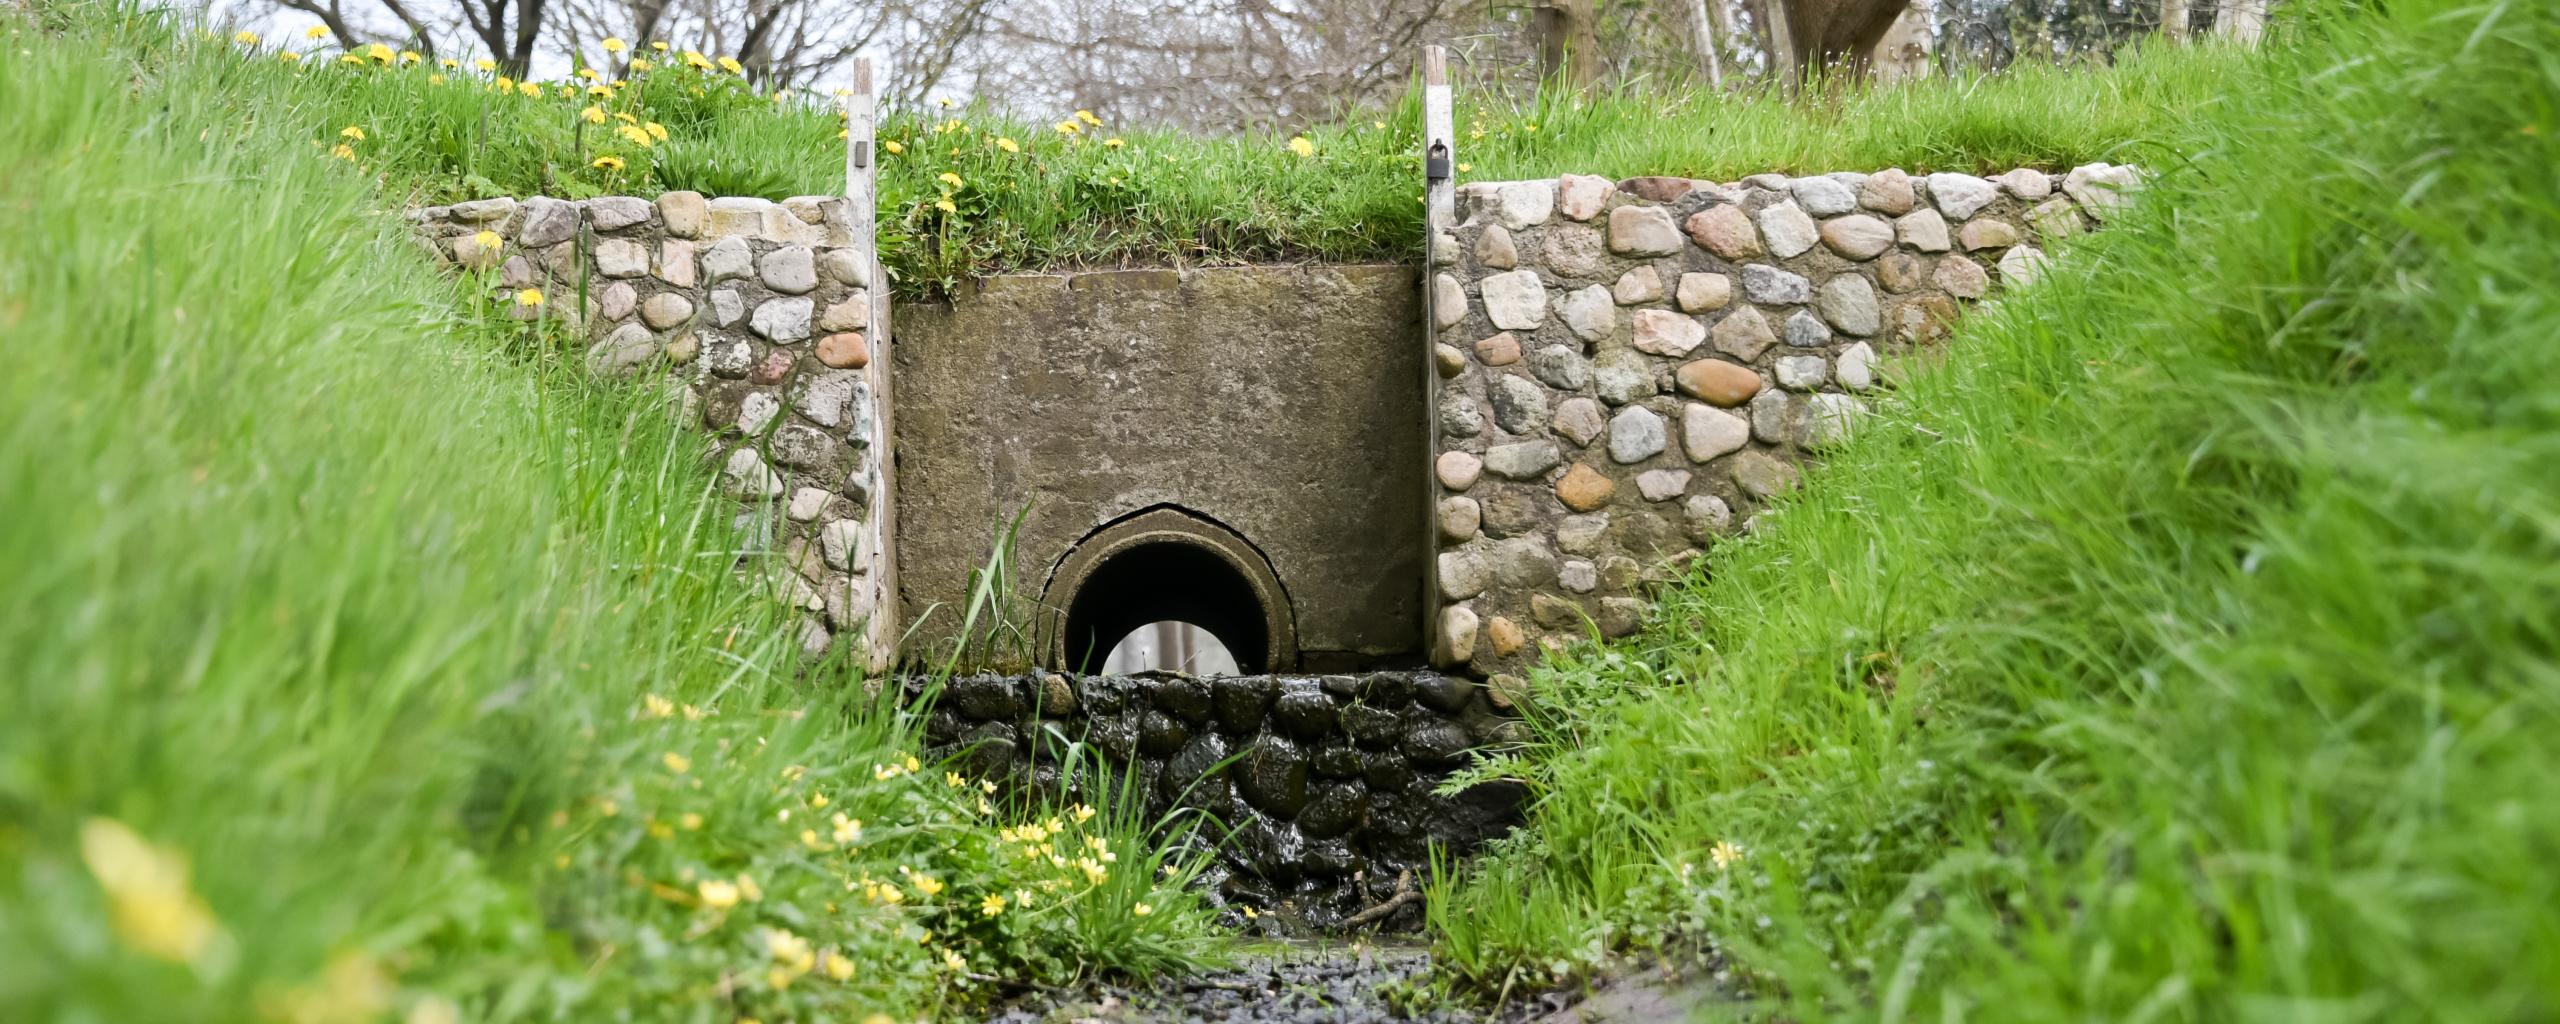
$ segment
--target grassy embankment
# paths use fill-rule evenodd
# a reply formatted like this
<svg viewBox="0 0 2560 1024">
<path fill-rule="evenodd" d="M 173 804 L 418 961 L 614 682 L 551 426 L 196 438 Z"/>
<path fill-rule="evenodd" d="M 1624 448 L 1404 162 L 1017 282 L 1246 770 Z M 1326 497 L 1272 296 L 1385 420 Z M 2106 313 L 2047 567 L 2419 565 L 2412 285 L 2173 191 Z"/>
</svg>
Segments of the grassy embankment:
<svg viewBox="0 0 2560 1024">
<path fill-rule="evenodd" d="M 926 292 L 976 272 L 1089 265 L 1410 258 L 1419 249 L 1419 102 L 1410 98 L 1391 111 L 1353 112 L 1287 137 L 1204 136 L 1118 127 L 1061 110 L 1050 123 L 970 108 L 891 112 L 882 123 L 882 246 L 902 292 Z M 1936 82 L 1791 106 L 1756 97 L 1632 90 L 1583 102 L 1555 92 L 1517 100 L 1459 89 L 1460 180 L 1505 180 L 1573 172 L 1734 178 L 1767 171 L 1819 172 L 1900 165 L 1916 170 L 2000 170 L 2121 158 L 2127 146 L 2188 120 L 2216 95 L 2233 60 L 2223 51 L 2197 49 L 2140 54 L 2113 67 L 2025 67 L 1995 79 Z M 356 161 L 430 202 L 502 194 L 654 194 L 671 189 L 774 198 L 841 191 L 844 157 L 832 95 L 759 95 L 737 75 L 689 67 L 683 48 L 637 50 L 645 69 L 606 67 L 595 78 L 526 88 L 460 63 L 451 69 L 317 49 L 288 64 L 275 55 L 305 43 L 232 44 L 247 59 L 299 78 L 314 107 L 369 133 L 351 148 Z"/>
<path fill-rule="evenodd" d="M 795 679 L 797 657 L 765 598 L 732 578 L 731 506 L 710 495 L 694 437 L 637 389 L 597 387 L 528 356 L 528 341 L 419 258 L 371 178 L 327 152 L 341 122 L 326 91 L 173 29 L 79 13 L 55 35 L 0 13 L 0 108 L 11 111 L 0 152 L 0 450 L 0 845 L 0 1018 L 16 1021 L 733 1020 L 920 1018 L 999 977 L 1062 980 L 1093 970 L 1178 968 L 1207 952 L 1205 917 L 1124 819 L 1079 820 L 1073 808 L 989 808 L 977 783 L 907 759 L 919 739 L 834 665 Z M 1019 827 L 1037 819 L 1042 853 L 1024 857 Z"/>
<path fill-rule="evenodd" d="M 2137 213 L 2076 245 L 2047 280 L 1964 325 L 1944 366 L 1912 381 L 1786 505 L 1662 597 L 1659 627 L 1619 652 L 1585 651 L 1536 677 L 1549 707 L 1533 833 L 1437 894 L 1443 951 L 1484 986 L 1531 984 L 1588 970 L 1605 950 L 1712 940 L 1785 1016 L 1894 1020 L 2534 1020 L 2560 1007 L 2560 460 L 2560 395 L 2548 368 L 2559 336 L 2560 8 L 2421 0 L 2317 7 L 2183 129 L 2138 157 L 2160 173 Z"/>
</svg>

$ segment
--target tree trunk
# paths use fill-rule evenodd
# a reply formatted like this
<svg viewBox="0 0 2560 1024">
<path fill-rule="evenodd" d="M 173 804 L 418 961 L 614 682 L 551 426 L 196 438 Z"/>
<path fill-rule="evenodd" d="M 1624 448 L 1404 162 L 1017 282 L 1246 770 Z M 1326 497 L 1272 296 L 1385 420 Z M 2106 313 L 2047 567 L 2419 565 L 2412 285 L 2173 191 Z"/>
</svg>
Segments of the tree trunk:
<svg viewBox="0 0 2560 1024">
<path fill-rule="evenodd" d="M 1873 52 L 1873 65 L 1879 84 L 1891 84 L 1922 79 L 1930 73 L 1932 50 L 1931 14 L 1928 3 L 1915 2 L 1904 9 L 1887 30 Z"/>
<path fill-rule="evenodd" d="M 1789 24 L 1788 0 L 1761 0 L 1760 11 L 1771 75 L 1784 88 L 1792 92 L 1800 83 L 1804 70 L 1800 64 Z"/>
<path fill-rule="evenodd" d="M 2222 0 L 2215 27 L 2217 33 L 2243 45 L 2254 47 L 2263 35 L 2269 0 Z"/>
<path fill-rule="evenodd" d="M 1691 0 L 1691 17 L 1698 56 L 1702 64 L 1705 79 L 1711 89 L 1722 90 L 1721 54 L 1719 50 L 1722 34 L 1709 9 L 1721 0 Z"/>
<path fill-rule="evenodd" d="M 2160 11 L 2160 30 L 2166 38 L 2174 42 L 2183 42 L 2188 38 L 2192 11 L 2192 0 L 2161 0 Z"/>
<path fill-rule="evenodd" d="M 1548 80 L 1565 80 L 1578 90 L 1586 90 L 1598 79 L 1597 0 L 1550 0 L 1536 9 L 1535 25 L 1539 40 L 1541 77 Z"/>
</svg>

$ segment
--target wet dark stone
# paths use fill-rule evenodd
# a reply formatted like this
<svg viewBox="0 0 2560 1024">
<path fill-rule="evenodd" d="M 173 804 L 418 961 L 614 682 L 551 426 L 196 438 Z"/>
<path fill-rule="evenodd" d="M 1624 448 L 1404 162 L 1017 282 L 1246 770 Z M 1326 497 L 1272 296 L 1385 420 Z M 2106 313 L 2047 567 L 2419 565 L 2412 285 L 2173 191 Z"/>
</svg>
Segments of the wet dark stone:
<svg viewBox="0 0 2560 1024">
<path fill-rule="evenodd" d="M 1382 746 L 1392 743 L 1401 735 L 1403 723 L 1400 715 L 1395 711 L 1363 703 L 1347 706 L 1339 711 L 1340 722 L 1353 739 L 1366 746 Z"/>
<path fill-rule="evenodd" d="M 944 697 L 947 702 L 969 718 L 984 721 L 1008 721 L 1022 714 L 1025 709 L 1019 680 L 1010 677 L 988 676 L 971 676 L 952 680 Z"/>
<path fill-rule="evenodd" d="M 1353 698 L 1359 696 L 1361 689 L 1361 682 L 1358 677 L 1345 675 L 1329 675 L 1321 678 L 1319 682 L 1326 693 L 1341 698 Z"/>
<path fill-rule="evenodd" d="M 1405 675 L 1396 673 L 1375 673 L 1362 679 L 1357 696 L 1362 703 L 1389 709 L 1400 708 L 1410 697 L 1411 683 Z"/>
<path fill-rule="evenodd" d="M 1237 737 L 1249 736 L 1259 731 L 1263 716 L 1271 701 L 1274 690 L 1274 681 L 1267 677 L 1221 677 L 1211 683 L 1211 697 L 1215 716 L 1221 728 Z"/>
<path fill-rule="evenodd" d="M 1465 677 L 1433 673 L 1421 673 L 1415 680 L 1417 695 L 1424 704 L 1444 713 L 1457 713 L 1465 708 L 1474 691 L 1474 683 Z"/>
<path fill-rule="evenodd" d="M 1039 714 L 1045 717 L 1062 718 L 1074 715 L 1080 706 L 1077 694 L 1065 676 L 1054 673 L 1046 673 L 1041 676 L 1037 697 Z"/>
<path fill-rule="evenodd" d="M 1129 682 L 1123 677 L 1087 677 L 1082 680 L 1081 699 L 1088 712 L 1097 716 L 1118 714 L 1127 706 Z"/>
<path fill-rule="evenodd" d="M 1317 775 L 1332 778 L 1347 778 L 1359 776 L 1363 767 L 1363 758 L 1357 750 L 1335 741 L 1319 748 L 1312 758 L 1313 769 Z"/>
<path fill-rule="evenodd" d="M 1343 783 L 1324 783 L 1315 787 L 1313 796 L 1297 817 L 1296 823 L 1302 833 L 1312 839 L 1329 839 L 1342 835 L 1364 821 L 1368 808 L 1366 789 L 1356 782 Z"/>
<path fill-rule="evenodd" d="M 1337 839 L 1310 842 L 1298 858 L 1306 874 L 1322 877 L 1339 877 L 1349 875 L 1365 866 L 1365 859 L 1360 857 L 1347 842 Z"/>
<path fill-rule="evenodd" d="M 1273 721 L 1292 737 L 1302 742 L 1311 742 L 1332 734 L 1336 731 L 1336 706 L 1314 680 L 1291 680 L 1282 685 L 1280 694 L 1272 712 Z"/>
<path fill-rule="evenodd" d="M 1135 754 L 1137 743 L 1137 729 L 1128 716 L 1116 714 L 1108 717 L 1089 719 L 1088 740 L 1113 760 L 1126 761 Z"/>
<path fill-rule="evenodd" d="M 1433 837 L 1464 850 L 1504 833 L 1521 823 L 1529 795 L 1526 783 L 1505 779 L 1479 783 L 1439 802 L 1440 806 L 1429 826 Z"/>
<path fill-rule="evenodd" d="M 1407 729 L 1402 748 L 1416 764 L 1428 767 L 1450 767 L 1463 760 L 1472 740 L 1463 728 L 1443 720 L 1423 718 L 1418 720 Z"/>
<path fill-rule="evenodd" d="M 1018 748 L 1014 729 L 1009 725 L 999 722 L 987 722 L 969 730 L 962 741 L 969 746 L 966 759 L 971 775 L 982 778 L 994 778 L 1010 772 L 1013 768 Z"/>
<path fill-rule="evenodd" d="M 1180 721 L 1161 711 L 1151 708 L 1141 713 L 1138 725 L 1138 738 L 1140 749 L 1150 756 L 1169 756 L 1181 748 L 1190 738 L 1190 732 Z"/>
<path fill-rule="evenodd" d="M 1203 732 L 1194 737 L 1167 761 L 1158 781 L 1158 794 L 1166 805 L 1198 808 L 1221 814 L 1226 812 L 1228 801 L 1228 772 L 1219 766 L 1230 754 L 1226 741 L 1215 732 Z"/>
<path fill-rule="evenodd" d="M 927 739 L 936 744 L 946 744 L 954 742 L 965 732 L 966 724 L 958 715 L 948 710 L 937 710 L 928 718 L 926 727 Z"/>
<path fill-rule="evenodd" d="M 1285 819 L 1295 816 L 1306 804 L 1308 769 L 1305 756 L 1293 743 L 1275 736 L 1266 735 L 1257 740 L 1238 763 L 1238 789 L 1246 800 L 1265 813 Z"/>
<path fill-rule="evenodd" d="M 1368 832 L 1373 836 L 1389 840 L 1408 839 L 1421 835 L 1424 829 L 1423 808 L 1415 801 L 1384 792 L 1369 793 Z"/>
<path fill-rule="evenodd" d="M 1190 679 L 1161 679 L 1149 681 L 1148 693 L 1152 702 L 1158 707 L 1177 716 L 1190 725 L 1197 726 L 1207 722 L 1212 711 L 1208 688 L 1203 682 Z"/>
<path fill-rule="evenodd" d="M 1363 758 L 1362 777 L 1372 789 L 1384 792 L 1401 792 L 1414 781 L 1414 775 L 1403 753 L 1396 751 L 1371 752 Z"/>
<path fill-rule="evenodd" d="M 1303 838 L 1289 825 L 1266 820 L 1255 820 L 1241 828 L 1235 836 L 1237 848 L 1249 869 L 1266 880 L 1285 887 L 1294 885 L 1302 876 L 1301 858 L 1306 844 Z"/>
</svg>

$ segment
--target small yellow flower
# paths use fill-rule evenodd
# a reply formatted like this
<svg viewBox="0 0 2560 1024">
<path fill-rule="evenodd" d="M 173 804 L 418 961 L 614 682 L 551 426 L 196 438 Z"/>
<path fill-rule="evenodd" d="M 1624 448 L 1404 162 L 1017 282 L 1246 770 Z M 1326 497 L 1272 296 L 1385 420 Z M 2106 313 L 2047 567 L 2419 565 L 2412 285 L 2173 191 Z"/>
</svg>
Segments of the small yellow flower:
<svg viewBox="0 0 2560 1024">
<path fill-rule="evenodd" d="M 360 126 L 351 125 L 341 129 L 339 135 L 343 138 L 355 141 L 362 141 L 366 139 L 366 133 Z"/>
<path fill-rule="evenodd" d="M 429 75 L 428 81 L 431 86 L 440 86 L 446 84 L 446 75 L 439 73 Z"/>
<path fill-rule="evenodd" d="M 1099 127 L 1104 123 L 1089 110 L 1080 109 L 1074 112 L 1075 119 L 1093 127 Z"/>
<path fill-rule="evenodd" d="M 1059 134 L 1071 136 L 1080 132 L 1082 127 L 1078 122 L 1071 120 L 1058 122 L 1054 127 Z"/>
<path fill-rule="evenodd" d="M 853 819 L 839 813 L 832 816 L 834 840 L 840 845 L 849 845 L 860 841 L 862 831 L 862 822 L 858 819 Z"/>
<path fill-rule="evenodd" d="M 980 785 L 982 792 L 992 795 L 997 791 L 997 785 L 991 780 L 981 780 Z M 956 188 L 956 180 L 954 184 Z"/>
<path fill-rule="evenodd" d="M 496 231 L 484 229 L 473 235 L 473 241 L 480 249 L 489 254 L 494 255 L 502 251 L 504 247 L 504 239 Z M 647 700 L 663 702 L 663 700 L 652 695 Z M 651 717 L 661 717 L 656 714 Z"/>
<path fill-rule="evenodd" d="M 998 894 L 990 894 L 983 899 L 980 908 L 982 915 L 988 917 L 994 917 L 1000 915 L 1008 904 L 1005 896 Z"/>
<path fill-rule="evenodd" d="M 662 839 L 670 838 L 676 833 L 672 825 L 652 819 L 646 826 L 646 833 L 653 838 Z"/>
<path fill-rule="evenodd" d="M 1462 162 L 1456 165 L 1457 172 L 1464 173 L 1472 170 L 1471 164 Z"/>
<path fill-rule="evenodd" d="M 1249 905 L 1245 905 L 1240 908 L 1246 920 L 1254 920 L 1259 916 L 1255 908 Z"/>
<path fill-rule="evenodd" d="M 997 147 L 1008 153 L 1018 153 L 1021 149 L 1016 142 L 1008 137 L 999 137 L 997 141 Z"/>
<path fill-rule="evenodd" d="M 306 38 L 315 40 L 325 38 L 330 34 L 328 28 L 324 25 L 314 25 L 303 32 Z"/>
<path fill-rule="evenodd" d="M 1153 907 L 1147 903 L 1141 902 L 1133 905 L 1132 912 L 1134 916 L 1143 917 L 1153 914 Z"/>
<path fill-rule="evenodd" d="M 701 813 L 687 812 L 679 817 L 679 826 L 688 831 L 697 831 L 703 827 L 705 820 Z"/>
<path fill-rule="evenodd" d="M 916 887 L 919 892 L 928 897 L 936 896 L 945 888 L 944 884 L 929 875 L 918 873 L 910 876 L 910 882 Z"/>
<path fill-rule="evenodd" d="M 580 67 L 575 74 L 579 79 L 590 82 L 597 81 L 600 76 L 593 67 Z"/>
<path fill-rule="evenodd" d="M 1091 820 L 1097 813 L 1093 808 L 1087 805 L 1079 804 L 1074 809 L 1075 820 L 1080 824 Z"/>
<path fill-rule="evenodd" d="M 739 902 L 740 892 L 737 886 L 727 881 L 716 879 L 706 879 L 697 884 L 697 894 L 702 904 L 710 909 L 723 910 L 733 907 Z"/>
<path fill-rule="evenodd" d="M 532 98 L 540 98 L 543 92 L 540 85 L 531 81 L 518 82 L 518 90 L 524 96 Z"/>
<path fill-rule="evenodd" d="M 653 63 L 646 59 L 640 58 L 635 58 L 629 62 L 629 70 L 635 74 L 646 73 L 654 67 Z"/>
<path fill-rule="evenodd" d="M 342 143 L 335 146 L 331 151 L 332 156 L 343 160 L 354 161 L 357 157 L 353 149 L 347 145 Z"/>
<path fill-rule="evenodd" d="M 654 142 L 649 133 L 637 126 L 628 124 L 617 127 L 617 134 L 626 139 L 644 148 L 649 147 Z"/>
<path fill-rule="evenodd" d="M 656 694 L 646 694 L 643 700 L 643 718 L 664 718 L 674 715 L 675 706 L 672 702 Z M 494 231 L 482 231 L 477 238 L 485 248 L 489 246 L 489 241 L 498 237 Z"/>
<path fill-rule="evenodd" d="M 913 774 L 921 769 L 921 761 L 911 754 L 904 756 L 902 763 L 905 771 Z"/>
<path fill-rule="evenodd" d="M 937 180 L 955 190 L 964 187 L 964 183 L 961 177 L 953 172 L 946 171 L 937 176 Z"/>
<path fill-rule="evenodd" d="M 603 124 L 609 119 L 606 114 L 599 106 L 591 105 L 581 110 L 581 116 L 587 123 Z"/>
<path fill-rule="evenodd" d="M 683 755 L 673 752 L 669 752 L 662 755 L 661 762 L 670 772 L 681 775 L 690 771 L 691 761 Z"/>
<path fill-rule="evenodd" d="M 460 65 L 458 59 L 449 57 L 438 59 L 439 67 L 449 70 L 454 70 L 458 69 Z"/>
<path fill-rule="evenodd" d="M 338 63 L 361 66 L 363 63 L 363 59 L 353 54 L 343 54 L 338 59 Z"/>
<path fill-rule="evenodd" d="M 696 70 L 710 70 L 713 66 L 708 58 L 696 51 L 687 50 L 683 55 L 683 60 L 687 66 Z"/>
<path fill-rule="evenodd" d="M 366 55 L 379 64 L 387 65 L 392 63 L 396 58 L 396 52 L 386 44 L 375 43 L 366 46 Z"/>
<path fill-rule="evenodd" d="M 179 963 L 194 962 L 211 948 L 221 932 L 206 903 L 190 889 L 188 864 L 180 854 L 151 844 L 127 826 L 113 819 L 91 818 L 80 829 L 81 858 L 109 899 L 114 930 L 129 945 L 148 956 Z"/>
<path fill-rule="evenodd" d="M 233 37 L 234 41 L 242 45 L 253 46 L 260 44 L 260 37 L 254 31 L 242 30 L 235 33 Z"/>
<path fill-rule="evenodd" d="M 540 289 L 529 287 L 523 289 L 516 293 L 515 300 L 518 305 L 524 307 L 537 307 L 543 304 L 544 296 Z M 613 804 L 609 801 L 603 805 L 604 812 L 608 817 L 615 813 Z"/>
<path fill-rule="evenodd" d="M 882 148 L 887 152 L 893 155 L 901 154 L 906 151 L 904 145 L 895 140 L 887 140 L 882 143 Z"/>
<path fill-rule="evenodd" d="M 967 971 L 968 965 L 966 959 L 956 952 L 945 948 L 943 952 L 943 963 L 951 971 L 957 973 L 963 973 Z"/>
<path fill-rule="evenodd" d="M 750 875 L 741 874 L 736 877 L 736 883 L 741 896 L 749 902 L 756 902 L 761 900 L 763 892 Z"/>
<path fill-rule="evenodd" d="M 643 122 L 642 127 L 651 138 L 659 142 L 667 141 L 669 137 L 668 131 L 662 124 L 653 121 Z"/>
<path fill-rule="evenodd" d="M 831 950 L 824 959 L 823 970 L 827 977 L 834 981 L 841 982 L 849 981 L 855 974 L 856 966 L 852 960 Z"/>
<path fill-rule="evenodd" d="M 417 64 L 424 58 L 416 51 L 404 50 L 399 53 L 399 60 L 402 65 Z"/>
<path fill-rule="evenodd" d="M 474 67 L 478 70 L 485 73 L 494 71 L 497 66 L 496 62 L 492 59 L 488 58 L 481 58 L 474 61 Z"/>
<path fill-rule="evenodd" d="M 1115 136 L 1105 139 L 1103 143 L 1104 147 L 1116 149 L 1122 147 L 1126 144 L 1123 139 Z"/>
<path fill-rule="evenodd" d="M 595 99 L 608 100 L 612 99 L 617 94 L 614 87 L 599 84 L 589 86 L 585 91 L 588 96 Z"/>
<path fill-rule="evenodd" d="M 1292 137 L 1286 147 L 1301 158 L 1313 157 L 1315 151 L 1315 147 L 1312 141 L 1303 136 Z"/>
<path fill-rule="evenodd" d="M 732 57 L 722 56 L 716 61 L 721 69 L 732 74 L 743 74 L 743 68 L 739 62 Z"/>
<path fill-rule="evenodd" d="M 593 167 L 611 172 L 619 172 L 625 169 L 625 161 L 619 157 L 608 155 L 599 157 L 590 163 Z"/>
<path fill-rule="evenodd" d="M 601 43 L 602 49 L 609 53 L 621 53 L 627 48 L 624 41 L 618 37 L 608 36 Z"/>
</svg>

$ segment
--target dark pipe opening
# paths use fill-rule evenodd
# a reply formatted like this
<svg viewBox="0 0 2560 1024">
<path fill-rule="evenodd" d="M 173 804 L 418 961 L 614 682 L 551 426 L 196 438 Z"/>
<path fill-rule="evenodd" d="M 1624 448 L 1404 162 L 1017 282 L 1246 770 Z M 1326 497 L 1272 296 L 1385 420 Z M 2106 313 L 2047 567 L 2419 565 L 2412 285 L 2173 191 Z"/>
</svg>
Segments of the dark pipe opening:
<svg viewBox="0 0 2560 1024">
<path fill-rule="evenodd" d="M 1066 613 L 1064 641 L 1067 666 L 1082 671 L 1098 671 L 1114 646 L 1136 629 L 1167 619 L 1195 624 L 1214 636 L 1233 656 L 1242 674 L 1258 674 L 1273 670 L 1266 662 L 1271 641 L 1266 615 L 1250 582 L 1230 562 L 1204 547 L 1176 542 L 1153 542 L 1128 548 L 1093 569 L 1077 588 Z"/>
</svg>

